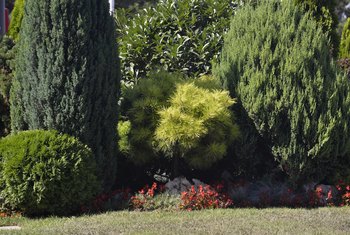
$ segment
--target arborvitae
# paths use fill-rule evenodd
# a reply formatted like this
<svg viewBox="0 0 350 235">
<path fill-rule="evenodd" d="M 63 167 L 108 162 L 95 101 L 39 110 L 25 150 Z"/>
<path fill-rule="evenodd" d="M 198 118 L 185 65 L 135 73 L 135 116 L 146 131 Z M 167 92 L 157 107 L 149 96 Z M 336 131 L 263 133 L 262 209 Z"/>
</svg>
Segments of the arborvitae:
<svg viewBox="0 0 350 235">
<path fill-rule="evenodd" d="M 105 189 L 107 189 L 115 174 L 116 160 L 115 152 L 116 146 L 117 102 L 119 85 L 119 64 L 117 55 L 116 38 L 113 18 L 109 13 L 109 5 L 107 0 L 30 0 L 26 2 L 24 18 L 22 24 L 16 68 L 16 74 L 11 96 L 11 119 L 13 131 L 29 129 L 54 129 L 74 136 L 90 146 L 95 154 L 99 171 L 99 178 L 103 180 Z"/>
<path fill-rule="evenodd" d="M 225 40 L 220 65 L 215 68 L 215 73 L 229 89 L 232 96 L 238 98 L 249 117 L 248 121 L 252 120 L 256 128 L 278 161 L 294 182 L 299 182 L 306 179 L 320 179 L 326 177 L 336 171 L 340 161 L 345 161 L 348 153 L 350 116 L 350 87 L 349 82 L 345 76 L 338 73 L 329 53 L 329 47 L 328 40 L 321 28 L 310 14 L 305 14 L 289 1 L 267 0 L 262 2 L 255 8 L 247 6 L 240 10 L 232 20 L 230 29 Z"/>
<path fill-rule="evenodd" d="M 350 18 L 348 18 L 343 28 L 341 40 L 339 53 L 339 57 L 344 59 L 346 58 L 350 58 Z"/>
<path fill-rule="evenodd" d="M 8 34 L 13 40 L 17 41 L 18 39 L 24 13 L 25 0 L 16 0 L 14 7 L 14 8 L 11 14 L 11 19 Z"/>
</svg>

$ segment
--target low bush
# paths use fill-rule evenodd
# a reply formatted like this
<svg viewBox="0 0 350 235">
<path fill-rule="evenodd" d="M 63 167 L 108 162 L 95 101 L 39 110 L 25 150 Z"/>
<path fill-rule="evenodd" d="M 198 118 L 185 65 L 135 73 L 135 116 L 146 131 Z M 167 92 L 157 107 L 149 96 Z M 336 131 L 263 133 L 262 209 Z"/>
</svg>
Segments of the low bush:
<svg viewBox="0 0 350 235">
<path fill-rule="evenodd" d="M 199 185 L 197 190 L 193 185 L 190 190 L 186 192 L 182 192 L 181 196 L 181 200 L 180 209 L 187 210 L 192 211 L 190 210 L 212 209 L 223 208 L 227 208 L 233 205 L 233 201 L 225 194 L 221 192 L 222 188 L 218 187 L 215 189 L 208 185 L 205 186 Z"/>
<path fill-rule="evenodd" d="M 0 195 L 3 200 L 3 206 L 12 210 L 20 211 L 29 216 L 48 215 L 68 215 L 73 214 L 79 211 L 80 205 L 88 201 L 98 192 L 99 186 L 95 174 L 95 163 L 93 155 L 89 148 L 76 139 L 65 134 L 60 134 L 55 131 L 34 130 L 21 132 L 17 134 L 8 136 L 0 140 L 0 148 L 1 170 L 0 183 L 1 191 Z"/>
<path fill-rule="evenodd" d="M 130 202 L 130 208 L 134 210 L 146 211 L 155 210 L 174 210 L 178 209 L 180 201 L 179 197 L 171 195 L 164 193 L 164 186 L 156 183 L 153 183 L 151 187 L 147 185 L 136 193 L 135 195 L 131 197 Z"/>
</svg>

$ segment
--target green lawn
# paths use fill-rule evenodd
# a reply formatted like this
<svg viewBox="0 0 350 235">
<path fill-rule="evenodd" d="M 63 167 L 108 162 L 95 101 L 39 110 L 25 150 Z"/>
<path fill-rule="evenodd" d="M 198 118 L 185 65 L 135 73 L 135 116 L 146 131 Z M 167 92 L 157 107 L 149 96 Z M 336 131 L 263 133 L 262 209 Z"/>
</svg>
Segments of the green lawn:
<svg viewBox="0 0 350 235">
<path fill-rule="evenodd" d="M 20 218 L 13 221 L 23 228 L 19 231 L 0 231 L 0 234 L 108 234 L 333 234 L 350 234 L 350 207 L 344 208 L 297 209 L 232 209 L 210 210 L 191 212 L 129 212 L 125 211 L 121 212 L 112 212 L 99 215 L 68 218 L 29 219 Z M 3 219 L 0 224 L 4 224 Z"/>
</svg>

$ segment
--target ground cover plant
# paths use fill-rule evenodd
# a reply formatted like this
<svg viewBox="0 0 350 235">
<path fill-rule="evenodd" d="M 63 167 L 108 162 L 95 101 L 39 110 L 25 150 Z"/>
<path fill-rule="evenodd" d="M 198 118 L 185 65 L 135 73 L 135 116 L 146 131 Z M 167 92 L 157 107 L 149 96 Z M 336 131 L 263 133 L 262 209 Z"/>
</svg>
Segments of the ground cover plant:
<svg viewBox="0 0 350 235">
<path fill-rule="evenodd" d="M 13 219 L 22 229 L 19 231 L 0 231 L 4 234 L 89 234 L 133 233 L 158 234 L 255 234 L 274 234 L 278 233 L 313 234 L 348 234 L 350 231 L 349 221 L 350 211 L 348 207 L 342 208 L 299 209 L 289 209 L 285 208 L 279 209 L 274 208 L 266 209 L 226 209 L 195 211 L 190 212 L 186 211 L 180 212 L 164 212 L 160 211 L 150 212 L 130 212 L 126 211 L 118 212 L 111 212 L 99 215 L 68 218 L 50 218 L 31 220 L 33 219 Z"/>
</svg>

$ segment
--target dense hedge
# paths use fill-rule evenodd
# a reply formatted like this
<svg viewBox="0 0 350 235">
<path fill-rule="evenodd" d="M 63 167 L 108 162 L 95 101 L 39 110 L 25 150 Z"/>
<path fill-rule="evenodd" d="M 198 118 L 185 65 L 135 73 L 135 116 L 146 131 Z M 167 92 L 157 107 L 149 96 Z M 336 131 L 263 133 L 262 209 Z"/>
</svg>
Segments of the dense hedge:
<svg viewBox="0 0 350 235">
<path fill-rule="evenodd" d="M 96 170 L 95 160 L 91 151 L 88 147 L 76 139 L 67 135 L 62 135 L 55 131 L 49 131 L 36 130 L 21 132 L 15 135 L 11 135 L 0 140 L 0 154 L 1 166 L 0 183 L 1 191 L 0 195 L 6 208 L 20 211 L 27 215 L 45 215 L 49 214 L 62 215 L 68 215 L 78 212 L 81 205 L 91 199 L 98 191 L 98 185 L 95 174 Z"/>
<path fill-rule="evenodd" d="M 260 2 L 256 8 L 248 6 L 240 10 L 231 22 L 231 27 L 225 39 L 220 65 L 216 67 L 215 72 L 230 91 L 232 96 L 238 98 L 241 102 L 248 115 L 247 121 L 252 120 L 256 128 L 284 170 L 294 182 L 310 179 L 322 179 L 328 176 L 339 167 L 339 162 L 347 158 L 349 136 L 348 127 L 350 123 L 350 85 L 346 77 L 338 73 L 329 53 L 328 39 L 323 33 L 321 28 L 310 14 L 305 14 L 289 1 L 266 1 Z"/>
</svg>

